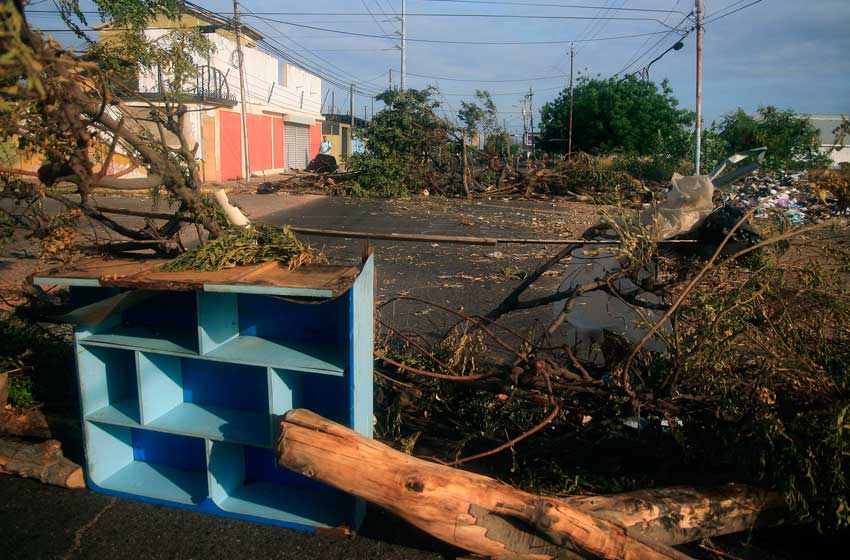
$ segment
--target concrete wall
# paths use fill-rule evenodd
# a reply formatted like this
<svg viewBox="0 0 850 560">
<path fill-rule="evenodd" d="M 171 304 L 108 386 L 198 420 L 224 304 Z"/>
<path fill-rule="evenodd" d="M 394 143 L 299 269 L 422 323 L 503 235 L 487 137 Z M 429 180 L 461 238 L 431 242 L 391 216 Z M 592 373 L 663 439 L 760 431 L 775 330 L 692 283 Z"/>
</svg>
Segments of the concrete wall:
<svg viewBox="0 0 850 560">
<path fill-rule="evenodd" d="M 246 92 L 247 112 L 260 114 L 264 112 L 285 113 L 298 113 L 321 120 L 321 92 L 322 84 L 320 78 L 290 64 L 283 64 L 275 57 L 249 46 L 243 46 Z M 197 57 L 196 64 L 201 65 L 209 64 L 224 73 L 231 94 L 238 101 L 240 97 L 240 83 L 236 43 L 231 37 L 215 33 L 207 35 L 215 49 L 208 58 Z M 141 69 L 139 77 L 139 90 L 143 92 L 153 92 L 159 89 L 157 72 Z M 146 37 L 152 41 L 159 39 L 170 31 L 161 29 L 150 29 L 145 31 Z M 239 102 L 232 110 L 240 111 Z"/>
</svg>

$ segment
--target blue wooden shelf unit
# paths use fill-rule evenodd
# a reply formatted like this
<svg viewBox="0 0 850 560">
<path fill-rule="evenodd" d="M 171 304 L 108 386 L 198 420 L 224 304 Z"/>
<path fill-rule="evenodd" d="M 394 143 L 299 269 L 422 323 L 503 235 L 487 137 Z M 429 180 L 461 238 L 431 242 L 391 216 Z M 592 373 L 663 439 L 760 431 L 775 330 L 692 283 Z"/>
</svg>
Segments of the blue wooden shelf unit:
<svg viewBox="0 0 850 560">
<path fill-rule="evenodd" d="M 290 271 L 276 262 L 215 272 L 169 273 L 154 270 L 164 261 L 96 260 L 34 278 L 37 284 L 70 286 L 73 300 L 85 305 L 76 312 L 75 345 L 86 453 L 86 472 L 90 488 L 104 493 L 307 530 L 345 526 L 357 530 L 364 516 L 364 504 L 358 499 L 278 466 L 274 451 L 277 417 L 293 408 L 306 408 L 372 437 L 372 371 L 374 262 L 370 256 L 361 266 L 309 266 Z"/>
</svg>

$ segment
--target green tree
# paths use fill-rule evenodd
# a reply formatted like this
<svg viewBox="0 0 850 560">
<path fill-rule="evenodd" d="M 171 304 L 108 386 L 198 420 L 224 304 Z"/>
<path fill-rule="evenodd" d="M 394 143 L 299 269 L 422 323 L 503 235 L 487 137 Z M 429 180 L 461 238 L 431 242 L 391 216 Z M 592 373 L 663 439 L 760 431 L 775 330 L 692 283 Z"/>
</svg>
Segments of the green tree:
<svg viewBox="0 0 850 560">
<path fill-rule="evenodd" d="M 390 89 L 375 97 L 387 107 L 375 115 L 364 132 L 366 147 L 365 153 L 352 155 L 352 169 L 360 174 L 358 185 L 370 194 L 381 196 L 393 196 L 427 188 L 440 188 L 444 185 L 435 183 L 440 172 L 451 168 L 453 151 L 447 149 L 452 129 L 449 123 L 436 115 L 434 111 L 440 104 L 432 98 L 436 89 L 430 87 L 422 90 L 409 89 L 402 91 Z"/>
<path fill-rule="evenodd" d="M 498 113 L 494 102 L 489 92 L 485 90 L 476 90 L 475 95 L 477 102 L 471 102 L 461 101 L 461 108 L 458 112 L 458 117 L 464 124 L 467 129 L 468 138 L 472 138 L 477 135 L 481 135 L 486 139 L 495 134 L 499 134 Z"/>
<path fill-rule="evenodd" d="M 825 167 L 829 162 L 829 157 L 820 151 L 820 139 L 818 130 L 805 115 L 800 115 L 790 110 L 780 110 L 768 105 L 768 107 L 758 107 L 757 116 L 748 115 L 742 108 L 724 115 L 719 125 L 720 135 L 729 153 L 764 146 L 768 148 L 764 165 L 765 169 L 783 169 L 788 171 Z"/>
<path fill-rule="evenodd" d="M 644 81 L 632 76 L 619 80 L 613 78 L 605 80 L 580 76 L 573 92 L 573 150 L 602 153 L 616 151 L 622 151 L 644 155 L 651 154 L 659 148 L 659 143 L 681 142 L 686 127 L 694 123 L 694 113 L 680 108 L 666 80 L 659 86 L 652 82 Z M 566 144 L 555 139 L 567 139 L 569 122 L 569 90 L 565 88 L 554 101 L 545 104 L 541 111 L 541 125 L 543 145 L 551 151 L 564 151 Z"/>
</svg>

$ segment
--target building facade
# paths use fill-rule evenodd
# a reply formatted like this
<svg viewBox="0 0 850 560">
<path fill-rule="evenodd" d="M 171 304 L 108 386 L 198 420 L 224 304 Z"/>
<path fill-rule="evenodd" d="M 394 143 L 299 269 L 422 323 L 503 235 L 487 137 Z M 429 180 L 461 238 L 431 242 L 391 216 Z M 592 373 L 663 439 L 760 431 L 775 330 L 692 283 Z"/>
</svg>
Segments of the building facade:
<svg viewBox="0 0 850 560">
<path fill-rule="evenodd" d="M 264 37 L 250 26 L 242 26 L 242 46 L 244 73 L 247 147 L 244 139 L 241 102 L 239 58 L 235 35 L 228 20 L 203 10 L 187 7 L 178 23 L 162 17 L 153 21 L 144 34 L 153 42 L 170 33 L 170 26 L 199 27 L 214 47 L 210 55 L 196 59 L 197 76 L 192 83 L 184 84 L 182 100 L 190 110 L 186 135 L 198 145 L 197 157 L 203 180 L 210 182 L 244 179 L 248 172 L 255 177 L 297 169 L 303 169 L 318 152 L 323 118 L 321 114 L 321 78 L 262 51 L 257 45 Z M 152 102 L 163 98 L 163 90 L 169 79 L 161 68 L 139 70 L 137 87 L 139 95 Z M 101 40 L 108 40 L 111 32 L 108 24 L 101 26 Z M 125 102 L 144 110 L 146 103 L 128 98 Z"/>
</svg>

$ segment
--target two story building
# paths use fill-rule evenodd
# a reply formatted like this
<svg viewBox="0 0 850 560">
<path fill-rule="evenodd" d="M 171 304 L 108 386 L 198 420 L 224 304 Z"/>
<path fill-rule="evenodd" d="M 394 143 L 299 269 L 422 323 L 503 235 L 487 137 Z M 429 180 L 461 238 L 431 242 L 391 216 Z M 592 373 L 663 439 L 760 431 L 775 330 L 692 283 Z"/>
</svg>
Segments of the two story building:
<svg viewBox="0 0 850 560">
<path fill-rule="evenodd" d="M 249 169 L 252 176 L 262 176 L 287 170 L 303 169 L 319 150 L 323 117 L 321 113 L 321 79 L 305 70 L 284 62 L 258 48 L 264 36 L 251 26 L 241 25 L 241 40 L 244 60 L 247 148 L 244 141 L 241 108 L 239 58 L 233 26 L 230 21 L 202 8 L 187 6 L 178 22 L 161 17 L 153 21 L 145 32 L 147 39 L 154 41 L 164 36 L 177 26 L 199 28 L 215 47 L 212 53 L 196 60 L 197 76 L 193 83 L 184 84 L 180 98 L 190 110 L 188 136 L 199 145 L 197 156 L 203 180 L 214 182 L 245 178 Z M 138 97 L 154 102 L 164 99 L 163 90 L 168 81 L 164 68 L 140 69 L 137 78 L 137 93 L 127 96 L 125 103 L 145 112 L 147 104 Z M 106 41 L 113 32 L 108 22 L 99 26 L 100 40 Z"/>
</svg>

